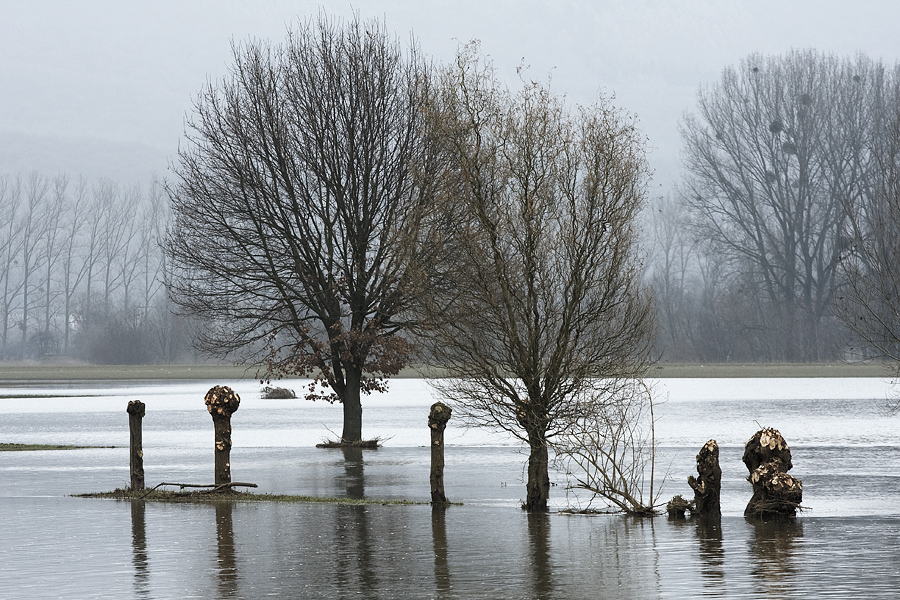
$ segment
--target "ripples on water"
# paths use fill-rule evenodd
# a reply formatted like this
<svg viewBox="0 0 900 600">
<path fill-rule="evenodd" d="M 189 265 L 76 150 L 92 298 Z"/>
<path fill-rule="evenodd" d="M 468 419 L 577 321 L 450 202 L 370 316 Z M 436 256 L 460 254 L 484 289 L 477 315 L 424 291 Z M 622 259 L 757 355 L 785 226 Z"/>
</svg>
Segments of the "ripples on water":
<svg viewBox="0 0 900 600">
<path fill-rule="evenodd" d="M 900 476 L 900 426 L 877 409 L 888 388 L 878 380 L 684 380 L 662 383 L 669 400 L 657 409 L 661 459 L 671 475 L 664 497 L 690 492 L 683 480 L 693 471 L 693 455 L 709 437 L 720 440 L 723 472 L 723 518 L 720 523 L 600 516 L 526 515 L 517 508 L 525 493 L 521 474 L 526 457 L 510 440 L 479 431 L 448 430 L 446 494 L 465 505 L 434 511 L 428 506 L 347 506 L 304 504 L 182 505 L 70 498 L 67 494 L 124 487 L 128 477 L 126 400 L 140 398 L 148 404 L 144 427 L 145 463 L 148 484 L 171 480 L 193 482 L 212 480 L 212 426 L 201 400 L 207 384 L 87 388 L 88 399 L 0 400 L 0 441 L 116 445 L 119 449 L 0 453 L 0 598 L 259 598 L 263 597 L 474 598 L 896 597 L 900 584 Z M 309 447 L 340 426 L 340 407 L 301 402 L 258 400 L 256 386 L 236 384 L 244 400 L 234 419 L 232 468 L 235 479 L 258 482 L 262 492 L 380 498 L 428 499 L 427 407 L 433 400 L 421 382 L 399 381 L 389 396 L 366 404 L 366 435 L 395 436 L 377 451 L 346 453 Z M 804 503 L 813 509 L 789 524 L 750 523 L 740 516 L 751 492 L 740 457 L 742 444 L 759 427 L 779 427 L 793 449 L 796 475 L 804 480 Z M 557 507 L 568 504 L 561 484 L 551 492 Z"/>
</svg>

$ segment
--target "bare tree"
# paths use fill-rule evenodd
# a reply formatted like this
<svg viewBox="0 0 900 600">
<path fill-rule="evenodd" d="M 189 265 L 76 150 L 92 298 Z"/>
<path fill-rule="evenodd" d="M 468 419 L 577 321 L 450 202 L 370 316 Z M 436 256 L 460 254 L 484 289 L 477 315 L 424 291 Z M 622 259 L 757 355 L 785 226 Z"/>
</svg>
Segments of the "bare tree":
<svg viewBox="0 0 900 600">
<path fill-rule="evenodd" d="M 682 193 L 694 216 L 700 238 L 715 241 L 715 248 L 731 260 L 730 268 L 739 275 L 747 298 L 758 300 L 762 319 L 748 326 L 767 325 L 767 338 L 777 340 L 777 347 L 765 358 L 795 361 L 825 358 L 836 354 L 836 343 L 828 336 L 835 326 L 830 316 L 841 244 L 840 235 L 846 218 L 845 201 L 862 193 L 870 166 L 865 140 L 870 133 L 871 105 L 882 93 L 884 67 L 862 56 L 850 61 L 810 51 L 794 51 L 784 56 L 766 57 L 755 54 L 742 61 L 738 68 L 725 68 L 720 83 L 699 93 L 697 115 L 687 115 L 682 128 L 688 173 Z"/>
<path fill-rule="evenodd" d="M 7 359 L 9 348 L 10 317 L 15 306 L 15 298 L 21 284 L 16 271 L 19 264 L 19 252 L 21 241 L 21 231 L 18 220 L 22 193 L 21 179 L 4 176 L 0 178 L 0 221 L 3 225 L 0 231 L 0 282 L 2 282 L 2 297 L 0 297 L 0 330 L 2 337 L 0 344 L 0 359 Z"/>
<path fill-rule="evenodd" d="M 206 352 L 265 363 L 267 377 L 313 374 L 322 387 L 312 388 L 309 397 L 342 402 L 344 414 L 343 443 L 361 440 L 362 412 L 360 394 L 383 388 L 384 378 L 397 373 L 407 360 L 408 346 L 399 334 L 405 324 L 397 318 L 407 302 L 407 271 L 414 258 L 422 215 L 430 203 L 425 177 L 430 167 L 421 104 L 428 73 L 414 46 L 407 55 L 379 22 L 337 23 L 322 16 L 297 28 L 280 47 L 254 41 L 235 47 L 231 76 L 207 87 L 196 101 L 186 147 L 180 150 L 173 183 L 167 187 L 175 219 L 165 243 L 170 264 L 169 293 L 185 313 L 203 318 L 209 326 L 199 343 Z"/>
<path fill-rule="evenodd" d="M 432 112 L 441 146 L 449 161 L 438 203 L 442 213 L 433 222 L 443 241 L 439 262 L 433 268 L 419 310 L 429 361 L 451 376 L 433 383 L 473 423 L 502 428 L 529 445 L 526 510 L 546 511 L 549 493 L 548 450 L 554 437 L 581 418 L 589 416 L 620 387 L 618 381 L 641 373 L 649 350 L 652 321 L 649 300 L 640 284 L 640 264 L 634 252 L 635 218 L 644 200 L 647 173 L 642 140 L 631 121 L 604 101 L 572 112 L 543 86 L 527 82 L 516 95 L 502 86 L 491 65 L 480 56 L 477 43 L 462 48 L 456 64 L 444 70 Z"/>
<path fill-rule="evenodd" d="M 874 159 L 877 165 L 871 177 L 870 193 L 855 202 L 848 202 L 849 217 L 847 229 L 848 243 L 841 260 L 841 283 L 836 311 L 859 341 L 858 357 L 885 359 L 896 377 L 900 377 L 900 273 L 896 267 L 900 262 L 900 103 L 900 91 L 895 87 L 893 91 L 894 102 L 888 103 L 889 108 L 883 120 L 879 120 L 888 135 L 872 139 Z M 888 404 L 891 410 L 900 412 L 900 397 L 896 397 Z"/>
</svg>

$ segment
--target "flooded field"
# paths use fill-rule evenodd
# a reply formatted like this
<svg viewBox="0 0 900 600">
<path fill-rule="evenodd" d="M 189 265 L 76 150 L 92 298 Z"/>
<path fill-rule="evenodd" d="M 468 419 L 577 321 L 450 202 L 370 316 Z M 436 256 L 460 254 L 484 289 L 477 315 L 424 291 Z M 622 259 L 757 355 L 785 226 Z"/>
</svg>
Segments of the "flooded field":
<svg viewBox="0 0 900 600">
<path fill-rule="evenodd" d="M 213 480 L 212 423 L 201 399 L 212 383 L 231 384 L 243 398 L 233 418 L 233 479 L 258 483 L 258 492 L 428 501 L 427 410 L 434 398 L 422 380 L 396 380 L 387 394 L 364 402 L 364 434 L 386 440 L 379 450 L 347 452 L 312 447 L 340 429 L 341 407 L 295 400 L 261 400 L 255 382 L 124 382 L 19 386 L 0 389 L 0 395 L 35 395 L 0 400 L 0 442 L 117 446 L 78 450 L 0 453 L 0 597 L 23 598 L 259 598 L 264 597 L 475 598 L 894 597 L 900 581 L 900 419 L 883 415 L 879 407 L 890 392 L 886 382 L 876 379 L 678 379 L 658 382 L 659 472 L 668 473 L 662 498 L 691 493 L 684 480 L 694 470 L 694 455 L 707 439 L 716 438 L 721 446 L 723 520 L 718 524 L 603 516 L 527 515 L 517 508 L 524 497 L 523 468 L 527 456 L 514 440 L 487 431 L 448 426 L 445 479 L 448 498 L 464 504 L 435 512 L 430 506 L 299 504 L 182 505 L 74 498 L 70 494 L 111 490 L 128 484 L 127 400 L 144 400 L 144 459 L 148 486 L 164 481 L 209 483 Z M 763 524 L 746 521 L 741 515 L 751 492 L 740 457 L 743 443 L 761 426 L 778 427 L 793 448 L 794 475 L 804 480 L 804 505 L 811 508 L 791 523 Z M 555 509 L 576 504 L 558 475 L 550 499 Z M 301 381 L 284 384 L 301 391 Z"/>
</svg>

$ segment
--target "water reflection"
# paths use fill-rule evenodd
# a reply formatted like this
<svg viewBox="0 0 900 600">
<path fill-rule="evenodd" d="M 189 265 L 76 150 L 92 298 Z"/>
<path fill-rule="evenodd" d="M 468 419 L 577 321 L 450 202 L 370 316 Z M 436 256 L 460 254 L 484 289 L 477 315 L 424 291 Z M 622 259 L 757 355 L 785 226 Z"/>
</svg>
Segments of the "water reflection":
<svg viewBox="0 0 900 600">
<path fill-rule="evenodd" d="M 144 500 L 132 500 L 131 505 L 131 515 L 132 541 L 134 576 L 134 589 L 136 597 L 150 597 L 149 578 L 149 565 L 146 538 L 145 504 Z"/>
<path fill-rule="evenodd" d="M 723 539 L 721 523 L 721 515 L 715 516 L 702 516 L 697 518 L 696 529 L 696 535 L 699 543 L 700 573 L 707 587 L 718 591 L 724 591 L 724 580 L 725 576 Z"/>
<path fill-rule="evenodd" d="M 228 598 L 235 597 L 237 593 L 237 581 L 238 577 L 236 559 L 233 524 L 233 504 L 229 502 L 216 502 L 215 507 L 217 542 L 217 558 L 218 570 L 217 585 L 220 598 Z"/>
<path fill-rule="evenodd" d="M 343 478 L 346 485 L 346 492 L 348 498 L 355 499 L 360 499 L 364 498 L 364 473 L 363 448 L 345 447 L 341 448 L 344 458 L 344 474 Z"/>
<path fill-rule="evenodd" d="M 338 588 L 349 593 L 357 593 L 361 590 L 376 590 L 378 583 L 374 555 L 376 551 L 370 538 L 369 514 L 367 505 L 344 505 L 335 507 L 336 542 L 339 547 L 336 556 L 336 569 L 335 575 Z"/>
<path fill-rule="evenodd" d="M 432 531 L 434 554 L 434 566 L 435 588 L 438 593 L 438 597 L 445 597 L 451 588 L 450 574 L 447 553 L 448 555 L 446 524 L 446 516 L 447 506 L 443 504 L 435 504 L 432 508 Z"/>
<path fill-rule="evenodd" d="M 552 578 L 553 574 L 550 553 L 550 516 L 545 513 L 529 513 L 527 516 L 528 522 L 527 526 L 528 532 L 531 567 L 530 572 L 535 598 L 548 598 L 552 595 L 553 583 Z"/>
<path fill-rule="evenodd" d="M 758 583 L 764 595 L 775 596 L 783 595 L 794 587 L 793 582 L 799 572 L 798 557 L 802 547 L 803 529 L 802 522 L 791 518 L 786 518 L 769 521 L 746 519 L 753 530 L 753 536 L 749 541 L 749 551 L 752 568 L 751 574 Z"/>
</svg>

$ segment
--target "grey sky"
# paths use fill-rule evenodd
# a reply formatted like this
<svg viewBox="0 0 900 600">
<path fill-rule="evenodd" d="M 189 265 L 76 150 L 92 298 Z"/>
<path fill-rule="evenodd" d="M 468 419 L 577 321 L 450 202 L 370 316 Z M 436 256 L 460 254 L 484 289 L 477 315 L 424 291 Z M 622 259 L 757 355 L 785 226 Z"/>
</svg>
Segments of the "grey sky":
<svg viewBox="0 0 900 600">
<path fill-rule="evenodd" d="M 364 17 L 386 18 L 388 28 L 405 39 L 412 30 L 425 52 L 440 62 L 452 59 L 458 43 L 477 37 L 500 70 L 512 80 L 519 62 L 531 65 L 530 78 L 544 80 L 552 73 L 552 89 L 581 104 L 593 101 L 599 92 L 616 95 L 615 105 L 637 114 L 651 149 L 651 159 L 661 191 L 667 190 L 679 175 L 677 122 L 685 110 L 692 108 L 698 86 L 714 82 L 724 66 L 735 63 L 752 51 L 780 53 L 793 48 L 811 47 L 847 56 L 859 51 L 892 63 L 900 57 L 897 29 L 900 18 L 900 2 L 829 0 L 657 0 L 463 1 L 356 1 L 351 5 Z M 224 75 L 230 61 L 230 42 L 254 37 L 282 41 L 288 24 L 315 14 L 322 6 L 330 15 L 350 16 L 350 3 L 294 1 L 246 2 L 178 0 L 157 2 L 0 0 L 0 172 L 35 168 L 52 173 L 60 170 L 125 179 L 165 173 L 166 160 L 174 155 L 192 99 L 206 80 Z"/>
</svg>

